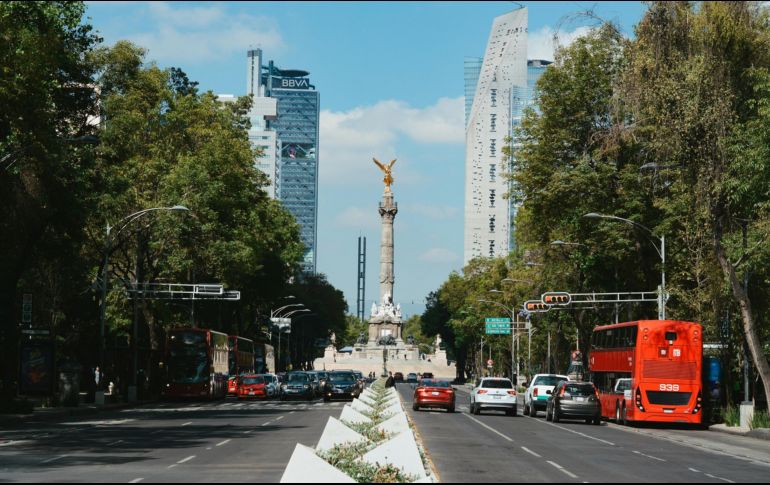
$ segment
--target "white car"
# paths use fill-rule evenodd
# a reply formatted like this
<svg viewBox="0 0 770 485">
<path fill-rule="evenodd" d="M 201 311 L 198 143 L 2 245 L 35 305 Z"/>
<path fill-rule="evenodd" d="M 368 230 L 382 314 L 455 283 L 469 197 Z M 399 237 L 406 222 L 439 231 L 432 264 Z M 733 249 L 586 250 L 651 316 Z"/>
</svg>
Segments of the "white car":
<svg viewBox="0 0 770 485">
<path fill-rule="evenodd" d="M 566 381 L 570 379 L 565 375 L 548 374 L 535 374 L 524 395 L 524 414 L 535 417 L 537 416 L 539 410 L 546 410 L 548 398 L 557 384 L 561 381 Z"/>
<path fill-rule="evenodd" d="M 478 415 L 484 409 L 504 410 L 508 416 L 516 416 L 518 407 L 517 393 L 511 381 L 506 378 L 482 378 L 470 394 L 470 413 Z"/>
<path fill-rule="evenodd" d="M 265 380 L 268 397 L 274 397 L 278 396 L 280 389 L 280 384 L 276 375 L 274 374 L 262 374 Z"/>
</svg>

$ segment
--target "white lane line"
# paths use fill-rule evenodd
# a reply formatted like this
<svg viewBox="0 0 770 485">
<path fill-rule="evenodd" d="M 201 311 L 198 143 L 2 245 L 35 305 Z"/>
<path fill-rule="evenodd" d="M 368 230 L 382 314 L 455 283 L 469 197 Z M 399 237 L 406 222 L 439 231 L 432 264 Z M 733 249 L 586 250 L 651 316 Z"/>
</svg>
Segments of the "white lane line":
<svg viewBox="0 0 770 485">
<path fill-rule="evenodd" d="M 552 461 L 548 461 L 546 462 L 550 464 L 553 466 L 558 469 L 572 478 L 578 478 L 577 475 L 576 475 L 565 469 L 560 465 Z"/>
<path fill-rule="evenodd" d="M 542 456 L 538 454 L 523 446 L 521 448 L 526 452 L 536 457 L 537 458 L 542 458 Z"/>
<path fill-rule="evenodd" d="M 141 482 L 144 478 L 137 478 L 133 480 L 127 483 L 137 483 Z"/>
<path fill-rule="evenodd" d="M 187 422 L 180 425 L 184 427 L 185 426 L 187 426 L 193 424 L 193 422 Z"/>
<path fill-rule="evenodd" d="M 689 470 L 694 472 L 697 473 L 702 473 L 698 470 L 693 468 L 688 468 Z"/>
<path fill-rule="evenodd" d="M 728 479 L 723 478 L 719 477 L 706 473 L 705 475 L 711 478 L 720 480 L 724 481 L 728 483 L 735 483 L 735 482 Z"/>
<path fill-rule="evenodd" d="M 261 426 L 269 426 L 267 425 L 272 424 L 272 421 L 268 421 L 268 422 L 262 424 Z"/>
<path fill-rule="evenodd" d="M 540 419 L 533 417 L 529 417 L 537 422 L 558 428 L 590 439 L 604 443 L 611 446 L 615 446 L 614 443 L 579 432 L 545 421 L 541 421 Z"/>
<path fill-rule="evenodd" d="M 289 414 L 293 414 L 297 411 L 292 411 L 290 412 L 289 413 Z"/>
<path fill-rule="evenodd" d="M 633 453 L 652 459 L 663 462 L 667 461 L 666 460 L 639 452 L 640 451 L 633 451 Z"/>
<path fill-rule="evenodd" d="M 463 416 L 465 416 L 485 428 L 500 436 L 510 442 L 513 442 L 514 440 L 503 434 L 491 427 L 476 419 L 472 417 L 467 414 L 463 414 Z"/>
<path fill-rule="evenodd" d="M 195 455 L 191 455 L 177 462 L 177 464 L 182 464 L 195 458 L 197 456 Z"/>
<path fill-rule="evenodd" d="M 47 459 L 41 462 L 41 464 L 45 464 L 48 463 L 61 459 L 65 458 L 69 456 L 69 455 L 64 454 L 66 455 L 62 455 L 55 457 Z"/>
<path fill-rule="evenodd" d="M 175 464 L 173 464 L 169 466 L 168 465 L 167 469 L 170 469 L 175 467 L 179 465 Z"/>
<path fill-rule="evenodd" d="M 115 441 L 107 444 L 107 446 L 117 445 L 116 444 L 123 442 L 123 440 L 117 440 Z"/>
<path fill-rule="evenodd" d="M 276 421 L 280 420 L 284 418 L 284 416 L 280 416 L 276 418 L 275 421 Z"/>
<path fill-rule="evenodd" d="M 231 441 L 231 439 L 226 439 L 228 440 L 225 440 L 221 442 L 214 446 L 218 447 L 223 445 Z"/>
<path fill-rule="evenodd" d="M 245 430 L 247 431 L 243 431 L 243 434 L 249 434 L 254 430 Z"/>
</svg>

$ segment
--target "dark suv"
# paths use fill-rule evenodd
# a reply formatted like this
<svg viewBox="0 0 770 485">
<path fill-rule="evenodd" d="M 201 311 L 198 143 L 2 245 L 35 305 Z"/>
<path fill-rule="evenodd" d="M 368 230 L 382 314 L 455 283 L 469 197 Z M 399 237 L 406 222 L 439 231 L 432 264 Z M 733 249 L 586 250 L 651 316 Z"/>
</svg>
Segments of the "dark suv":
<svg viewBox="0 0 770 485">
<path fill-rule="evenodd" d="M 307 373 L 301 372 L 292 372 L 287 374 L 285 380 L 281 386 L 281 400 L 292 398 L 303 398 L 311 401 L 314 397 L 314 391 L 311 378 Z"/>
<path fill-rule="evenodd" d="M 323 391 L 323 399 L 327 402 L 333 399 L 352 399 L 356 398 L 360 395 L 362 388 L 358 378 L 353 372 L 343 371 L 334 371 L 329 373 Z"/>
<path fill-rule="evenodd" d="M 546 419 L 557 423 L 562 419 L 584 419 L 586 423 L 601 424 L 602 409 L 596 388 L 591 382 L 560 381 L 556 386 L 547 401 L 546 414 Z"/>
</svg>

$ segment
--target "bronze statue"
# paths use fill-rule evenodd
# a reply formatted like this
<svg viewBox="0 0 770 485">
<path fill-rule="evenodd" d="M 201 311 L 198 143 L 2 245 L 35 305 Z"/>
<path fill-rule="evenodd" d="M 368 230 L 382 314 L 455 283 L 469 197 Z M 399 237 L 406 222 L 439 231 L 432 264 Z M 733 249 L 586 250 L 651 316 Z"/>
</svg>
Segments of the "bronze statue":
<svg viewBox="0 0 770 485">
<path fill-rule="evenodd" d="M 379 162 L 376 158 L 373 158 L 374 163 L 385 173 L 384 182 L 386 187 L 385 192 L 387 193 L 391 192 L 390 186 L 393 184 L 394 180 L 392 176 L 392 168 L 397 159 L 392 160 L 387 167 L 383 164 Z"/>
</svg>

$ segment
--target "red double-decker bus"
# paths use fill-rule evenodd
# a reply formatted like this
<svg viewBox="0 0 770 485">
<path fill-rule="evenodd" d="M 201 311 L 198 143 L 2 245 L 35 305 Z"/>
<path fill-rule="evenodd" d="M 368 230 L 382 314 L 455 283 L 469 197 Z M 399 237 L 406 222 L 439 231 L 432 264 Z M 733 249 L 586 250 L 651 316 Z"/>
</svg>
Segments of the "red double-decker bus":
<svg viewBox="0 0 770 485">
<path fill-rule="evenodd" d="M 229 371 L 228 394 L 233 395 L 237 395 L 238 391 L 238 376 L 245 373 L 253 374 L 255 370 L 255 348 L 253 340 L 238 336 L 229 336 L 228 341 L 229 355 L 228 359 Z"/>
<path fill-rule="evenodd" d="M 167 375 L 166 382 L 161 395 L 170 398 L 206 398 L 210 399 L 225 398 L 227 391 L 228 369 L 228 338 L 226 334 L 207 329 L 197 328 L 179 328 L 168 331 L 166 349 Z"/>
<path fill-rule="evenodd" d="M 645 320 L 596 327 L 593 331 L 589 359 L 591 377 L 599 392 L 604 417 L 625 424 L 631 421 L 701 423 L 703 397 L 701 380 L 702 358 L 702 326 L 697 323 L 667 320 Z"/>
</svg>

